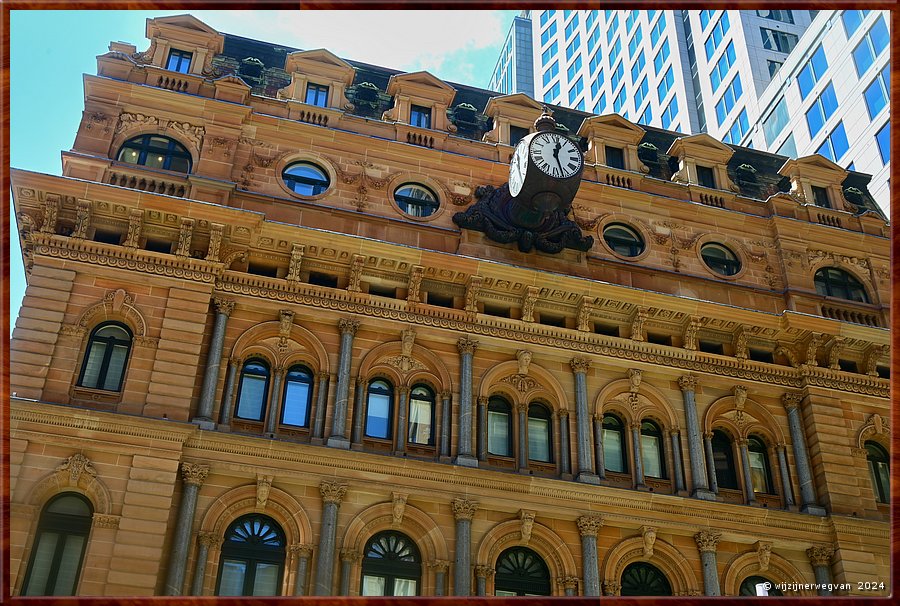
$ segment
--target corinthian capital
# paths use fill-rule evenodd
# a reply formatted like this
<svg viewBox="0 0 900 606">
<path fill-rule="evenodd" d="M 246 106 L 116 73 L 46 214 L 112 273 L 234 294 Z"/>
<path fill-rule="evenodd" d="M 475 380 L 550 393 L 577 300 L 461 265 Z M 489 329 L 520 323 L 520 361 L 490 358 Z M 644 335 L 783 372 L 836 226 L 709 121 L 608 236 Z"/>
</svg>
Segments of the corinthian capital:
<svg viewBox="0 0 900 606">
<path fill-rule="evenodd" d="M 340 504 L 346 493 L 347 489 L 346 485 L 331 481 L 323 481 L 320 485 L 320 492 L 325 503 L 333 503 Z"/>
<path fill-rule="evenodd" d="M 782 395 L 782 403 L 784 407 L 788 410 L 792 409 L 797 408 L 802 400 L 803 395 L 796 393 L 786 393 Z"/>
<path fill-rule="evenodd" d="M 359 320 L 344 318 L 339 320 L 339 328 L 341 335 L 346 334 L 355 335 L 358 329 L 359 325 Z"/>
<path fill-rule="evenodd" d="M 479 342 L 468 337 L 461 337 L 457 343 L 458 349 L 461 354 L 474 354 L 476 350 Z"/>
<path fill-rule="evenodd" d="M 188 485 L 193 485 L 200 486 L 205 480 L 209 471 L 209 466 L 207 465 L 183 462 L 181 468 L 184 483 Z"/>
<path fill-rule="evenodd" d="M 581 536 L 591 536 L 596 537 L 603 524 L 603 521 L 601 517 L 597 515 L 585 515 L 579 517 L 576 521 Z"/>
<path fill-rule="evenodd" d="M 679 387 L 682 391 L 695 391 L 697 382 L 696 376 L 692 375 L 684 375 L 678 379 L 678 383 Z"/>
<path fill-rule="evenodd" d="M 829 566 L 834 553 L 834 548 L 831 546 L 815 546 L 806 550 L 806 553 L 811 563 L 814 567 L 821 566 Z"/>
<path fill-rule="evenodd" d="M 461 498 L 457 498 L 452 500 L 452 509 L 456 520 L 470 520 L 474 517 L 478 504 L 477 502 Z"/>
<path fill-rule="evenodd" d="M 235 304 L 235 300 L 227 299 L 220 297 L 213 297 L 212 300 L 217 312 L 228 316 L 232 313 Z"/>
<path fill-rule="evenodd" d="M 570 365 L 574 373 L 586 373 L 590 366 L 590 361 L 585 358 L 577 357 L 570 360 Z"/>
<path fill-rule="evenodd" d="M 694 535 L 694 538 L 701 552 L 715 552 L 719 541 L 721 538 L 721 533 L 719 532 L 707 530 L 703 530 Z"/>
</svg>

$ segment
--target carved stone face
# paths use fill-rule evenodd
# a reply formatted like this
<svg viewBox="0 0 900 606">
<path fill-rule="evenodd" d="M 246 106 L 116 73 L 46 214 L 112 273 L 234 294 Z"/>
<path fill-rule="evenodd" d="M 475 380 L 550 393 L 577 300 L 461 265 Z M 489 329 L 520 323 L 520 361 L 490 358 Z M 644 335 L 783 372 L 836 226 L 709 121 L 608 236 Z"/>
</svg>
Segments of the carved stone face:
<svg viewBox="0 0 900 606">
<path fill-rule="evenodd" d="M 582 156 L 575 144 L 568 138 L 553 132 L 545 132 L 535 136 L 531 143 L 531 158 L 538 169 L 549 176 L 559 179 L 567 179 L 578 173 L 582 163 Z"/>
</svg>

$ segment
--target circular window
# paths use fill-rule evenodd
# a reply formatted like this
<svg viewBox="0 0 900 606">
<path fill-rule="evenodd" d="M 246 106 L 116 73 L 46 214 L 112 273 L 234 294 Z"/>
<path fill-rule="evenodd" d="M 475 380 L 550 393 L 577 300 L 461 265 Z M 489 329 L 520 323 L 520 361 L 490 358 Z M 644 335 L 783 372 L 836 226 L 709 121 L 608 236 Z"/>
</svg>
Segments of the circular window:
<svg viewBox="0 0 900 606">
<path fill-rule="evenodd" d="M 720 244 L 714 243 L 708 243 L 702 246 L 700 253 L 702 258 L 708 267 L 714 272 L 724 276 L 732 276 L 738 273 L 741 269 L 741 265 L 740 261 L 734 253 L 728 248 Z"/>
<path fill-rule="evenodd" d="M 435 213 L 439 206 L 438 198 L 434 192 L 427 188 L 421 185 L 408 183 L 400 186 L 395 191 L 394 198 L 400 210 L 413 217 L 427 217 Z"/>
<path fill-rule="evenodd" d="M 326 191 L 330 184 L 330 180 L 326 172 L 318 166 L 314 164 L 306 162 L 300 162 L 289 165 L 282 173 L 282 177 L 286 185 L 296 194 L 307 196 L 313 196 L 318 195 Z"/>
<path fill-rule="evenodd" d="M 634 257 L 639 255 L 644 251 L 645 247 L 644 241 L 638 232 L 632 228 L 624 224 L 618 223 L 612 223 L 603 228 L 603 238 L 607 245 L 617 254 L 627 257 Z"/>
</svg>

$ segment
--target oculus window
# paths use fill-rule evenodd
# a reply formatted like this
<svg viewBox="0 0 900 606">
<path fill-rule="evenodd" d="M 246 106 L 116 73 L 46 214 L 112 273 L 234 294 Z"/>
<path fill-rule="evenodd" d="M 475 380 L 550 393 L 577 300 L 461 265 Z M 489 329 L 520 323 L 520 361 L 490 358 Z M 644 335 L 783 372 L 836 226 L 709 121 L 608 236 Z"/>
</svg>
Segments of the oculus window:
<svg viewBox="0 0 900 606">
<path fill-rule="evenodd" d="M 741 263 L 735 254 L 728 248 L 720 244 L 714 243 L 706 243 L 701 248 L 701 256 L 706 265 L 715 273 L 725 276 L 731 276 L 737 274 L 741 268 Z"/>
<path fill-rule="evenodd" d="M 192 164 L 191 156 L 185 147 L 175 140 L 165 136 L 148 134 L 132 138 L 124 143 L 117 156 L 117 161 L 152 168 L 185 173 L 190 173 Z"/>
<path fill-rule="evenodd" d="M 282 173 L 282 178 L 289 189 L 291 189 L 294 193 L 305 196 L 313 196 L 321 194 L 327 190 L 330 184 L 330 180 L 327 174 L 323 169 L 316 165 L 308 162 L 300 162 L 289 165 Z"/>
<path fill-rule="evenodd" d="M 280 594 L 285 558 L 285 539 L 282 529 L 270 518 L 255 513 L 240 517 L 228 527 L 222 549 L 220 569 L 216 594 L 220 596 L 275 596 Z"/>
<path fill-rule="evenodd" d="M 63 493 L 50 500 L 41 513 L 35 540 L 21 595 L 30 596 L 74 596 L 80 574 L 83 557 L 92 523 L 93 508 L 86 498 L 77 493 Z"/>
<path fill-rule="evenodd" d="M 869 303 L 869 299 L 863 286 L 856 278 L 842 269 L 831 267 L 826 267 L 818 270 L 815 274 L 814 280 L 817 293 L 823 296 L 829 296 L 857 302 Z"/>
<path fill-rule="evenodd" d="M 618 223 L 611 223 L 604 228 L 603 233 L 604 240 L 609 247 L 618 254 L 627 257 L 634 257 L 640 255 L 645 249 L 645 244 L 642 238 L 638 232 L 632 228 L 624 224 Z"/>
<path fill-rule="evenodd" d="M 495 578 L 495 596 L 551 596 L 550 574 L 548 567 L 541 557 L 532 550 L 525 547 L 514 547 L 503 551 L 497 560 Z"/>
<path fill-rule="evenodd" d="M 431 190 L 421 185 L 415 184 L 404 184 L 397 188 L 394 194 L 394 199 L 398 207 L 407 214 L 416 217 L 428 217 L 435 213 L 439 207 L 439 202 L 435 193 Z"/>
<path fill-rule="evenodd" d="M 422 567 L 419 550 L 410 538 L 403 534 L 392 531 L 387 531 L 376 534 L 366 544 L 362 566 L 361 596 L 415 596 L 419 594 Z"/>
<path fill-rule="evenodd" d="M 121 391 L 132 342 L 132 333 L 127 327 L 119 323 L 111 322 L 98 325 L 92 332 L 87 347 L 78 382 L 78 386 L 109 391 Z"/>
</svg>

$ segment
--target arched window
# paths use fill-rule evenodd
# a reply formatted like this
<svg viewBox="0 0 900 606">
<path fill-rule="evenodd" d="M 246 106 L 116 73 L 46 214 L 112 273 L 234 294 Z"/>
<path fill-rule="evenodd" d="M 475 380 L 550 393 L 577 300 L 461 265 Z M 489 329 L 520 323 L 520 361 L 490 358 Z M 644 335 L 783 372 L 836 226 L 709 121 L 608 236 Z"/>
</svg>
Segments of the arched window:
<svg viewBox="0 0 900 606">
<path fill-rule="evenodd" d="M 755 493 L 774 494 L 773 485 L 767 450 L 765 443 L 757 437 L 753 436 L 748 439 L 748 455 L 750 466 L 751 482 Z"/>
<path fill-rule="evenodd" d="M 132 341 L 132 333 L 124 324 L 113 322 L 107 322 L 97 326 L 91 333 L 78 381 L 78 385 L 82 387 L 112 391 L 117 391 L 121 390 Z"/>
<path fill-rule="evenodd" d="M 230 525 L 226 531 L 222 551 L 217 592 L 218 596 L 275 596 L 280 594 L 285 558 L 285 539 L 283 531 L 273 519 L 257 514 L 249 514 L 239 518 Z"/>
<path fill-rule="evenodd" d="M 641 424 L 641 443 L 642 465 L 644 475 L 657 478 L 665 478 L 666 474 L 662 433 L 658 425 L 652 421 L 644 420 Z"/>
<path fill-rule="evenodd" d="M 438 198 L 429 188 L 413 183 L 408 183 L 401 186 L 395 191 L 394 196 L 395 202 L 402 211 L 414 217 L 427 217 L 433 214 L 438 209 L 439 205 Z"/>
<path fill-rule="evenodd" d="M 392 531 L 384 531 L 373 536 L 366 545 L 362 565 L 362 579 L 360 595 L 365 596 L 415 596 L 419 594 L 422 569 L 419 551 L 414 542 L 405 535 Z"/>
<path fill-rule="evenodd" d="M 118 161 L 137 165 L 186 173 L 190 173 L 192 164 L 191 155 L 186 148 L 174 139 L 159 135 L 146 134 L 130 139 L 122 146 L 117 157 Z"/>
<path fill-rule="evenodd" d="M 717 484 L 720 488 L 733 489 L 739 489 L 736 470 L 734 462 L 732 442 L 729 437 L 719 430 L 713 431 L 712 443 L 713 457 L 715 473 Z"/>
<path fill-rule="evenodd" d="M 22 596 L 71 596 L 75 595 L 88 536 L 91 528 L 93 509 L 89 501 L 80 494 L 68 492 L 55 496 L 42 510 L 28 568 L 23 585 Z"/>
<path fill-rule="evenodd" d="M 495 579 L 495 596 L 551 596 L 550 574 L 548 567 L 540 556 L 532 550 L 524 547 L 513 547 L 502 552 L 497 561 Z"/>
<path fill-rule="evenodd" d="M 864 444 L 867 452 L 867 460 L 872 480 L 872 484 L 875 495 L 878 502 L 885 503 L 889 503 L 890 487 L 889 458 L 887 453 L 882 446 L 874 442 L 868 441 Z"/>
<path fill-rule="evenodd" d="M 702 259 L 710 269 L 714 272 L 724 276 L 731 276 L 737 274 L 741 268 L 741 263 L 737 256 L 728 248 L 718 243 L 707 243 L 702 246 L 700 251 Z"/>
<path fill-rule="evenodd" d="M 826 267 L 818 270 L 815 274 L 814 281 L 817 293 L 821 295 L 834 297 L 852 301 L 868 303 L 869 300 L 864 287 L 856 278 L 844 270 L 833 267 Z"/>
<path fill-rule="evenodd" d="M 487 447 L 489 454 L 510 457 L 512 453 L 511 408 L 508 402 L 497 396 L 489 398 L 488 409 L 488 443 Z"/>
<path fill-rule="evenodd" d="M 776 587 L 769 579 L 758 575 L 754 575 L 747 578 L 740 584 L 738 596 L 756 596 L 760 595 L 777 596 L 783 596 L 782 591 Z M 756 586 L 768 584 L 768 588 L 760 587 L 767 593 L 758 593 Z"/>
<path fill-rule="evenodd" d="M 607 471 L 627 473 L 627 458 L 625 454 L 626 440 L 625 442 L 624 426 L 621 420 L 615 415 L 607 412 L 603 417 L 602 427 L 603 437 L 604 466 Z"/>
<path fill-rule="evenodd" d="M 291 190 L 300 195 L 311 196 L 319 195 L 327 190 L 330 184 L 330 180 L 328 174 L 322 168 L 315 164 L 308 162 L 298 162 L 289 166 L 283 171 L 282 176 L 285 183 Z"/>
<path fill-rule="evenodd" d="M 410 392 L 408 442 L 412 444 L 429 445 L 434 445 L 434 410 L 435 399 L 433 391 L 424 385 L 415 385 Z"/>
<path fill-rule="evenodd" d="M 388 439 L 392 438 L 392 426 L 393 388 L 389 383 L 383 380 L 374 380 L 369 384 L 367 404 L 367 412 L 365 428 L 365 435 L 370 437 Z"/>
<path fill-rule="evenodd" d="M 550 411 L 546 407 L 532 402 L 528 409 L 527 425 L 528 439 L 528 459 L 537 461 L 548 462 L 553 461 L 552 452 L 552 428 Z"/>
<path fill-rule="evenodd" d="M 635 562 L 627 566 L 622 573 L 620 596 L 668 596 L 672 595 L 671 585 L 663 573 L 657 567 L 645 562 Z"/>
<path fill-rule="evenodd" d="M 627 257 L 634 257 L 639 255 L 645 250 L 645 244 L 639 233 L 634 229 L 627 225 L 619 223 L 612 223 L 603 228 L 603 237 L 606 243 L 612 250 L 621 255 Z"/>
<path fill-rule="evenodd" d="M 269 379 L 269 367 L 265 362 L 259 359 L 250 359 L 244 363 L 240 379 L 235 417 L 248 420 L 259 421 L 264 420 L 267 399 Z"/>
<path fill-rule="evenodd" d="M 312 373 L 309 369 L 301 365 L 297 365 L 290 368 L 286 374 L 283 398 L 281 424 L 305 427 L 309 425 L 309 412 L 311 407 L 313 378 Z"/>
</svg>

